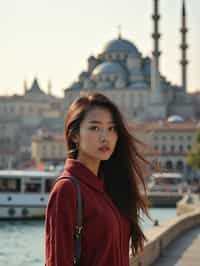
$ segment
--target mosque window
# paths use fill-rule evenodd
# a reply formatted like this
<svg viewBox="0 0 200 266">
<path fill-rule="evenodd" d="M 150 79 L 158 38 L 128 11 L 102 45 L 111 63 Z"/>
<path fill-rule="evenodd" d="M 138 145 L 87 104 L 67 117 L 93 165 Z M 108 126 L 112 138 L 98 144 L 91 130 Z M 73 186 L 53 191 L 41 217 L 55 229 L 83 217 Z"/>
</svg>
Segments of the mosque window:
<svg viewBox="0 0 200 266">
<path fill-rule="evenodd" d="M 185 138 L 183 136 L 179 136 L 179 140 L 183 140 Z"/>
<path fill-rule="evenodd" d="M 193 136 L 188 135 L 190 136 L 187 136 L 188 141 L 191 141 L 192 137 Z"/>
<path fill-rule="evenodd" d="M 162 140 L 164 141 L 168 138 L 166 136 L 162 136 Z"/>
</svg>

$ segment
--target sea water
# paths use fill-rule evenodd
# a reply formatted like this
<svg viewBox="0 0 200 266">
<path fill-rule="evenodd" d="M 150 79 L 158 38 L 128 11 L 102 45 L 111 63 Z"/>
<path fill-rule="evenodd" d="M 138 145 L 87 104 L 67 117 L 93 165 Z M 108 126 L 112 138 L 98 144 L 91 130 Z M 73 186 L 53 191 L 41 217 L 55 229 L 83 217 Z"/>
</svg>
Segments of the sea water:
<svg viewBox="0 0 200 266">
<path fill-rule="evenodd" d="M 6 221 L 0 221 L 0 266 L 40 266 L 44 265 L 44 220 L 38 221 L 32 221 L 14 221 L 10 222 Z M 168 209 L 157 208 L 153 208 L 149 210 L 153 220 L 159 220 L 159 224 L 172 218 L 176 216 L 176 208 Z M 152 226 L 153 222 L 149 220 L 145 219 L 142 226 L 145 231 Z"/>
</svg>

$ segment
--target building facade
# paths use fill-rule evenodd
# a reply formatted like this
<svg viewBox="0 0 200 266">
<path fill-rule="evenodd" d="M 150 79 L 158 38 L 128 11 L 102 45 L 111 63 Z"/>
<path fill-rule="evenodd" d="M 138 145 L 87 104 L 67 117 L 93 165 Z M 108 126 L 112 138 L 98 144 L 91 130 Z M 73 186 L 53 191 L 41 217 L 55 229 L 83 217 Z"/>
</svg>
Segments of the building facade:
<svg viewBox="0 0 200 266">
<path fill-rule="evenodd" d="M 0 96 L 0 168 L 16 167 L 24 161 L 27 161 L 31 159 L 31 138 L 37 129 L 42 127 L 51 129 L 55 131 L 61 131 L 63 127 L 63 121 L 60 120 L 63 118 L 63 99 L 58 98 L 50 94 L 46 94 L 40 87 L 36 78 L 29 89 L 25 84 L 24 95 Z"/>
<path fill-rule="evenodd" d="M 65 161 L 67 155 L 66 150 L 66 146 L 64 142 L 64 138 L 63 134 L 59 133 L 49 132 L 50 131 L 40 129 L 37 132 L 32 138 L 31 152 L 32 156 L 32 160 L 34 160 L 36 164 L 37 165 L 41 163 L 54 165 L 62 163 Z"/>
<path fill-rule="evenodd" d="M 194 173 L 191 168 L 187 163 L 186 159 L 187 155 L 191 150 L 196 141 L 196 134 L 200 127 L 199 123 L 198 123 L 193 120 L 185 120 L 178 116 L 172 116 L 167 119 L 168 120 L 149 121 L 137 123 L 132 129 L 136 136 L 141 140 L 148 145 L 144 151 L 147 159 L 154 164 L 158 165 L 162 171 L 174 171 L 183 172 L 187 178 L 193 177 Z"/>
</svg>

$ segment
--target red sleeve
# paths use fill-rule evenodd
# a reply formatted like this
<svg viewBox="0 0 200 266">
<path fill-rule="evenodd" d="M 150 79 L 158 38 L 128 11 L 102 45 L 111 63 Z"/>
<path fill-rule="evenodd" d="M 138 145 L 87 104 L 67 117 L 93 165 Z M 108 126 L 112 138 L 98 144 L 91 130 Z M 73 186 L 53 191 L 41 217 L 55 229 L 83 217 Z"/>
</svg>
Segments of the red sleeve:
<svg viewBox="0 0 200 266">
<path fill-rule="evenodd" d="M 65 179 L 57 182 L 50 194 L 49 201 L 47 207 L 46 213 L 45 230 L 45 246 L 46 266 L 71 266 L 74 264 L 72 262 L 74 254 L 74 233 L 76 222 L 76 216 L 77 198 L 75 185 L 69 180 Z"/>
</svg>

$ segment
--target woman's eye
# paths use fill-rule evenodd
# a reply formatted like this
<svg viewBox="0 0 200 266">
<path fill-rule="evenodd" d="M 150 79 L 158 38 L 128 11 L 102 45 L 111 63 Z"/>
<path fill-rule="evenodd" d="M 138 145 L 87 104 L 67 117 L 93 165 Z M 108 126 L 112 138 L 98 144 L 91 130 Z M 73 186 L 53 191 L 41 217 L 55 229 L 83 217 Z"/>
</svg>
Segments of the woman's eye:
<svg viewBox="0 0 200 266">
<path fill-rule="evenodd" d="M 116 130 L 115 126 L 111 126 L 113 127 L 109 127 L 109 131 L 115 131 Z"/>
<path fill-rule="evenodd" d="M 94 131 L 99 131 L 99 127 L 95 126 L 90 127 L 90 129 Z"/>
</svg>

